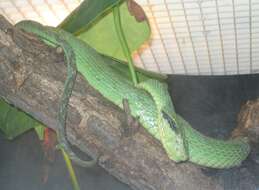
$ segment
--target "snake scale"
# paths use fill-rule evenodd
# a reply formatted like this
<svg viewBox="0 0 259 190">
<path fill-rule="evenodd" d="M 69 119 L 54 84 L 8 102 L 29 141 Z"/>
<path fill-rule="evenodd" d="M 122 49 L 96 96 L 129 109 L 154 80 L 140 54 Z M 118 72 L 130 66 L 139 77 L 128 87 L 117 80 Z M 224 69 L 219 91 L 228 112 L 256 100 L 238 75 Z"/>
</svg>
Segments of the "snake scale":
<svg viewBox="0 0 259 190">
<path fill-rule="evenodd" d="M 35 34 L 41 39 L 57 46 L 61 46 L 64 50 L 67 63 L 75 62 L 78 71 L 82 74 L 89 84 L 102 94 L 106 98 L 118 106 L 123 109 L 123 100 L 127 99 L 133 117 L 138 118 L 142 126 L 157 139 L 161 142 L 169 158 L 176 162 L 187 161 L 203 166 L 215 168 L 228 168 L 240 165 L 243 160 L 247 157 L 250 151 L 250 147 L 246 138 L 232 139 L 224 141 L 215 139 L 205 136 L 191 127 L 189 123 L 176 113 L 169 95 L 166 84 L 153 79 L 142 82 L 136 86 L 128 79 L 119 73 L 114 71 L 95 50 L 85 43 L 64 30 L 46 26 L 40 24 L 32 21 L 22 21 L 15 26 L 33 34 Z M 61 143 L 66 143 L 64 138 Z"/>
</svg>

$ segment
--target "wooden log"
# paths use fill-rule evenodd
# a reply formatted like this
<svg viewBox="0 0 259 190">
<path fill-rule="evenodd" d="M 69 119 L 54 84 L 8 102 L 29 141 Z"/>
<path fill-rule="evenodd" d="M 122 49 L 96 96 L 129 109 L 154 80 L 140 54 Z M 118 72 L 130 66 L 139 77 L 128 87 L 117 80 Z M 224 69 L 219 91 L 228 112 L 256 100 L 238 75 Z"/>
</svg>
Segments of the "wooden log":
<svg viewBox="0 0 259 190">
<path fill-rule="evenodd" d="M 86 80 L 79 74 L 77 78 L 76 84 L 70 101 L 67 125 L 67 136 L 70 142 L 82 151 L 93 157 L 101 154 L 98 164 L 114 176 L 134 189 L 149 190 L 191 190 L 195 189 L 204 190 L 218 190 L 222 189 L 215 179 L 209 177 L 202 173 L 200 168 L 189 163 L 176 164 L 168 158 L 160 143 L 153 138 L 142 128 L 134 135 L 130 137 L 123 137 L 121 130 L 126 124 L 124 112 L 104 98 L 88 84 Z M 66 73 L 66 65 L 63 59 L 63 55 L 57 52 L 55 48 L 48 47 L 36 38 L 34 35 L 25 33 L 15 28 L 2 17 L 0 18 L 0 96 L 10 103 L 33 116 L 35 118 L 55 130 L 57 123 L 57 110 L 59 101 L 63 90 Z"/>
<path fill-rule="evenodd" d="M 259 98 L 256 99 L 247 101 L 244 105 L 243 104 L 240 111 L 238 115 L 237 123 L 237 127 L 232 131 L 232 135 L 230 135 L 234 138 L 242 137 L 246 137 L 250 140 L 251 150 L 250 157 L 255 163 L 259 164 L 259 116 Z"/>
</svg>

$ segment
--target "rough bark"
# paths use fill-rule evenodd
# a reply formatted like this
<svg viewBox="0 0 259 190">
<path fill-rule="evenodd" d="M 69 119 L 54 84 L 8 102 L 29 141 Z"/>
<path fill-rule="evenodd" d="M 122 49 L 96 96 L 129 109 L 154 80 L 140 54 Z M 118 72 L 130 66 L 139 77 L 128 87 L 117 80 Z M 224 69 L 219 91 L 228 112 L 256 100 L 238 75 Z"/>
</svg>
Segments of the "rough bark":
<svg viewBox="0 0 259 190">
<path fill-rule="evenodd" d="M 200 168 L 189 163 L 176 164 L 168 158 L 161 145 L 142 128 L 134 135 L 130 137 L 123 137 L 121 130 L 125 123 L 125 113 L 105 99 L 84 80 L 82 76 L 78 75 L 75 87 L 70 102 L 67 126 L 67 135 L 70 142 L 84 152 L 89 154 L 93 157 L 101 155 L 98 164 L 121 181 L 129 185 L 134 189 L 148 190 L 153 189 L 162 190 L 187 190 L 200 189 L 204 190 L 211 189 L 215 190 L 222 189 L 217 180 L 204 175 Z M 63 90 L 64 82 L 66 75 L 66 65 L 63 59 L 63 55 L 57 52 L 56 49 L 48 47 L 41 42 L 34 36 L 17 30 L 2 17 L 0 18 L 0 96 L 12 104 L 31 115 L 49 127 L 55 129 L 57 124 L 57 108 L 59 100 Z"/>
<path fill-rule="evenodd" d="M 259 99 L 255 99 L 257 100 L 250 100 L 248 101 L 242 106 L 240 111 L 238 115 L 238 123 L 237 127 L 232 133 L 232 137 L 236 137 L 243 136 L 249 137 L 249 140 L 254 143 L 259 143 L 259 126 L 258 128 L 259 118 L 258 116 L 259 112 Z"/>
<path fill-rule="evenodd" d="M 237 127 L 233 130 L 232 135 L 233 138 L 240 137 L 244 136 L 249 138 L 249 139 L 252 149 L 250 156 L 255 162 L 255 163 L 259 164 L 259 114 L 259 97 L 258 99 L 252 100 L 247 101 L 241 108 L 241 109 L 238 115 L 238 123 Z"/>
</svg>

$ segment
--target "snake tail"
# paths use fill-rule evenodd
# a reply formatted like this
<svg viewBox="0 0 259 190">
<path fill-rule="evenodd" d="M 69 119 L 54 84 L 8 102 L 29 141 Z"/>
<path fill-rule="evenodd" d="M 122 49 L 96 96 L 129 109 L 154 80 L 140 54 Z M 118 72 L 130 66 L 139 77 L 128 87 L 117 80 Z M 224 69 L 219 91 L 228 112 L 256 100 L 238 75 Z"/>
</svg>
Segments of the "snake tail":
<svg viewBox="0 0 259 190">
<path fill-rule="evenodd" d="M 52 41 L 48 42 L 52 44 L 55 44 L 56 47 L 61 47 L 64 52 L 65 60 L 67 64 L 67 75 L 66 80 L 64 86 L 64 90 L 59 104 L 58 113 L 58 118 L 57 131 L 56 129 L 57 135 L 57 139 L 59 144 L 58 147 L 64 150 L 68 155 L 70 159 L 79 165 L 85 167 L 91 167 L 96 164 L 97 160 L 95 159 L 87 161 L 81 159 L 74 153 L 69 144 L 65 134 L 66 134 L 65 130 L 68 106 L 69 102 L 73 89 L 77 74 L 77 70 L 75 60 L 76 62 L 76 58 L 73 50 L 66 40 L 63 39 L 62 36 L 58 35 L 55 33 L 51 33 L 48 35 L 52 35 L 53 38 L 55 38 L 55 43 Z M 42 38 L 45 42 L 49 40 L 46 38 Z"/>
<path fill-rule="evenodd" d="M 81 159 L 75 154 L 71 148 L 65 135 L 66 134 L 65 130 L 67 114 L 68 106 L 70 97 L 71 97 L 76 78 L 77 74 L 77 70 L 75 60 L 75 55 L 73 50 L 68 43 L 61 38 L 58 35 L 56 36 L 58 44 L 63 49 L 67 65 L 67 77 L 65 82 L 64 89 L 59 106 L 58 119 L 58 124 L 57 137 L 59 144 L 60 147 L 68 154 L 70 159 L 79 165 L 83 167 L 91 167 L 95 165 L 97 161 L 95 159 L 87 161 Z"/>
</svg>

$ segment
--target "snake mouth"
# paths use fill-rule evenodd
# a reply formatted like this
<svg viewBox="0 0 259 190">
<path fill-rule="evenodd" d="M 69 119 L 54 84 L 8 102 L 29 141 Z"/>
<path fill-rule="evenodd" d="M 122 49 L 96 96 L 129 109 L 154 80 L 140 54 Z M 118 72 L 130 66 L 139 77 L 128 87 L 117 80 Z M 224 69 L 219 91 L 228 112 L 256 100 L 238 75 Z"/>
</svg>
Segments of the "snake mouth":
<svg viewBox="0 0 259 190">
<path fill-rule="evenodd" d="M 169 158 L 177 163 L 183 163 L 189 161 L 189 157 L 187 153 L 185 152 L 187 151 L 176 151 L 176 153 L 174 154 L 168 154 Z"/>
</svg>

